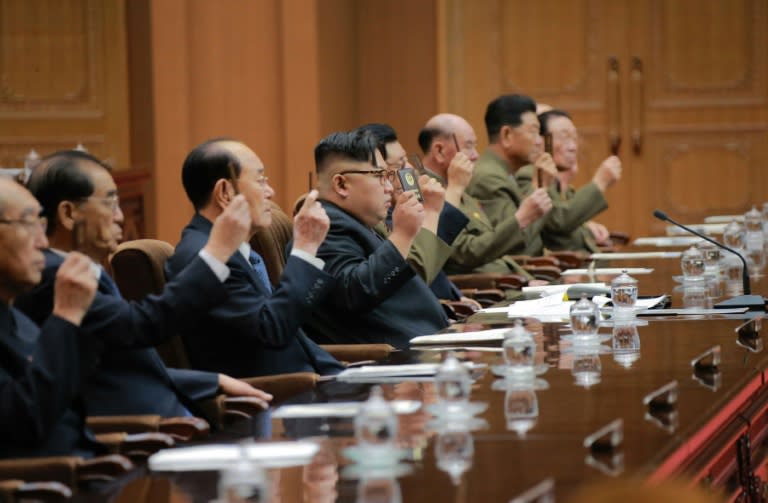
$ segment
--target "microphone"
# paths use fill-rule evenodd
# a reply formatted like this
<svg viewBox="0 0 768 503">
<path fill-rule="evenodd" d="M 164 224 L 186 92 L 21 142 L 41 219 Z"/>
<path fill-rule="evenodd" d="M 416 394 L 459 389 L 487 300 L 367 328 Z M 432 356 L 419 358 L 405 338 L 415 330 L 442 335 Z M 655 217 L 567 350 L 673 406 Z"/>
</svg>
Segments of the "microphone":
<svg viewBox="0 0 768 503">
<path fill-rule="evenodd" d="M 747 263 L 745 259 L 742 255 L 731 248 L 697 231 L 677 222 L 670 217 L 665 213 L 657 209 L 653 213 L 654 217 L 660 220 L 668 222 L 684 230 L 736 255 L 743 263 L 742 278 L 744 295 L 737 296 L 733 298 L 719 303 L 713 306 L 716 308 L 729 308 L 746 307 L 750 310 L 756 310 L 765 311 L 765 299 L 759 295 L 751 295 L 750 281 Z"/>
</svg>

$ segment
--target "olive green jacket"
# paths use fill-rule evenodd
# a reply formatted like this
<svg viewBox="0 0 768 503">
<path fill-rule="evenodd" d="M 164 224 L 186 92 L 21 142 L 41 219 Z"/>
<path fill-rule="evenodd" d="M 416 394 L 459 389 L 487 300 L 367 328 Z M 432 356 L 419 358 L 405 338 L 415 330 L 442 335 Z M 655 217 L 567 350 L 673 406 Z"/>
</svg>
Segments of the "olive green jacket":
<svg viewBox="0 0 768 503">
<path fill-rule="evenodd" d="M 516 255 L 541 255 L 543 251 L 543 244 L 540 234 L 546 218 L 541 218 L 521 230 L 514 215 L 525 196 L 514 175 L 510 173 L 509 165 L 490 150 L 486 150 L 476 163 L 472 180 L 466 190 L 467 193 L 477 199 L 492 225 L 496 226 L 496 232 L 503 234 L 508 241 L 505 253 Z"/>
<path fill-rule="evenodd" d="M 510 245 L 509 235 L 519 230 L 516 219 L 512 217 L 494 227 L 491 223 L 480 204 L 476 199 L 465 193 L 462 197 L 459 208 L 469 220 L 463 231 L 457 236 L 452 245 L 453 252 L 445 265 L 445 271 L 449 274 L 460 274 L 477 272 L 514 273 L 532 279 L 531 275 L 521 267 L 518 263 L 508 256 Z M 427 174 L 446 186 L 445 180 L 435 173 L 427 170 Z"/>
<path fill-rule="evenodd" d="M 421 278 L 429 285 L 441 271 L 444 265 L 451 255 L 453 248 L 431 231 L 422 228 L 417 234 L 409 251 L 407 261 Z M 381 222 L 374 227 L 374 231 L 386 239 L 389 235 L 389 231 L 384 222 Z"/>
<path fill-rule="evenodd" d="M 545 222 L 541 234 L 545 248 L 555 251 L 563 250 L 597 252 L 598 250 L 591 233 L 584 225 L 590 219 L 607 208 L 608 204 L 603 194 L 593 182 L 589 183 L 576 190 L 569 186 L 564 195 L 560 192 L 558 182 L 554 181 L 548 188 L 548 192 L 553 202 L 553 208 L 544 218 Z M 533 165 L 522 167 L 516 174 L 517 182 L 525 194 L 533 191 Z"/>
</svg>

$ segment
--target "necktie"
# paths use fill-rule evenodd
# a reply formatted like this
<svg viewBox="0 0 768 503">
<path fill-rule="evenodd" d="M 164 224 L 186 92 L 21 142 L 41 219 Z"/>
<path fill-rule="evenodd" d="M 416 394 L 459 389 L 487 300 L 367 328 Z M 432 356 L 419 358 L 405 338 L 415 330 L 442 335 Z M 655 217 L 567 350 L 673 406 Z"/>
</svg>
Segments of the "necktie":
<svg viewBox="0 0 768 503">
<path fill-rule="evenodd" d="M 271 285 L 266 267 L 262 258 L 259 254 L 252 250 L 250 251 L 249 257 L 249 261 L 256 274 L 266 289 L 270 292 L 272 291 Z"/>
</svg>

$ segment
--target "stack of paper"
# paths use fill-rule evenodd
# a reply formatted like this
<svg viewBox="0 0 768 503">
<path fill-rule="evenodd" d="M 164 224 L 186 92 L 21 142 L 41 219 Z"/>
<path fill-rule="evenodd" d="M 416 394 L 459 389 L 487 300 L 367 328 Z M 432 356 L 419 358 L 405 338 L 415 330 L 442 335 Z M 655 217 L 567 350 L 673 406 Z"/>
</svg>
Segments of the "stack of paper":
<svg viewBox="0 0 768 503">
<path fill-rule="evenodd" d="M 701 238 L 694 236 L 679 236 L 675 237 L 645 237 L 637 238 L 634 242 L 635 245 L 640 246 L 673 247 L 677 247 L 690 246 L 701 240 Z"/>
<path fill-rule="evenodd" d="M 560 276 L 573 276 L 593 274 L 598 275 L 612 275 L 617 276 L 626 271 L 628 275 L 642 275 L 649 274 L 655 270 L 652 268 L 597 268 L 593 270 L 579 268 L 581 269 L 569 269 L 562 272 Z"/>
<path fill-rule="evenodd" d="M 607 284 L 600 282 L 596 282 L 594 283 L 580 283 L 564 284 L 550 285 L 530 286 L 526 286 L 521 289 L 525 293 L 539 293 L 545 296 L 558 295 L 563 296 L 569 288 L 606 288 Z"/>
<path fill-rule="evenodd" d="M 728 223 L 708 223 L 704 224 L 687 224 L 685 226 L 707 235 L 718 234 L 723 234 L 724 229 Z M 691 234 L 687 231 L 677 226 L 670 225 L 666 227 L 666 234 L 669 236 L 686 236 Z"/>
<path fill-rule="evenodd" d="M 242 445 L 209 445 L 162 450 L 149 457 L 148 462 L 149 468 L 154 471 L 215 471 L 225 469 L 240 459 L 243 452 L 251 460 L 266 468 L 278 468 L 308 464 L 319 450 L 319 446 L 315 442 L 303 441 L 295 442 L 281 442 L 257 443 Z"/>
<path fill-rule="evenodd" d="M 704 222 L 708 224 L 711 223 L 722 223 L 727 224 L 734 220 L 738 222 L 744 222 L 744 217 L 743 213 L 738 215 L 726 215 L 710 216 L 705 218 Z"/>
<path fill-rule="evenodd" d="M 352 417 L 356 416 L 363 402 L 330 402 L 328 403 L 317 403 L 284 405 L 277 408 L 272 414 L 272 418 L 305 418 L 328 417 Z M 420 401 L 412 400 L 394 400 L 389 402 L 396 414 L 411 414 L 419 410 L 422 405 Z"/>
<path fill-rule="evenodd" d="M 505 332 L 509 330 L 507 327 L 503 329 L 492 329 L 480 331 L 451 333 L 428 335 L 416 337 L 410 340 L 411 345 L 446 344 L 454 344 L 473 343 L 498 341 L 503 340 Z M 508 310 L 504 306 L 503 311 Z"/>
<path fill-rule="evenodd" d="M 655 259 L 678 258 L 681 256 L 681 252 L 615 252 L 613 253 L 595 253 L 591 255 L 591 258 L 595 260 L 624 260 L 647 259 Z"/>
<path fill-rule="evenodd" d="M 408 380 L 431 380 L 437 372 L 439 364 L 406 364 L 402 365 L 390 365 L 366 366 L 344 370 L 336 376 L 337 380 L 349 382 L 370 383 L 393 382 L 398 382 Z M 470 371 L 484 368 L 488 365 L 469 362 L 463 363 Z"/>
<path fill-rule="evenodd" d="M 572 301 L 563 301 L 562 294 L 555 294 L 537 299 L 530 300 L 518 301 L 509 306 L 507 313 L 509 318 L 522 317 L 530 317 L 538 319 L 543 322 L 557 322 L 569 319 L 570 306 L 575 303 Z M 570 285 L 560 285 L 567 287 Z"/>
</svg>

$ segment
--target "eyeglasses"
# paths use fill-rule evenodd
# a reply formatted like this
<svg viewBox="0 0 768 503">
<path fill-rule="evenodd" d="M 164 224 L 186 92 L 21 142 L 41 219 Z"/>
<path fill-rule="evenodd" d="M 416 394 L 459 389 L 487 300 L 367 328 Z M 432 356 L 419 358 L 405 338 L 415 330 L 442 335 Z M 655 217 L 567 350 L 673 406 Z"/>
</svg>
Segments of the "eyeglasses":
<svg viewBox="0 0 768 503">
<path fill-rule="evenodd" d="M 379 170 L 353 170 L 343 171 L 339 173 L 340 175 L 355 174 L 361 174 L 370 175 L 378 178 L 381 184 L 384 185 L 387 181 L 391 184 L 393 184 L 396 176 L 396 170 L 377 169 Z"/>
<path fill-rule="evenodd" d="M 266 187 L 268 183 L 269 177 L 265 176 L 261 176 L 255 181 L 263 187 Z"/>
<path fill-rule="evenodd" d="M 0 219 L 0 224 L 13 225 L 17 225 L 25 228 L 25 230 L 31 234 L 35 232 L 35 231 L 45 233 L 47 229 L 47 218 L 44 216 L 38 216 L 25 219 L 16 219 L 12 220 L 8 219 Z"/>
<path fill-rule="evenodd" d="M 118 194 L 113 194 L 108 196 L 102 197 L 96 197 L 92 196 L 80 199 L 79 202 L 85 202 L 90 200 L 94 200 L 105 207 L 110 209 L 115 214 L 120 208 L 120 202 Z"/>
</svg>

